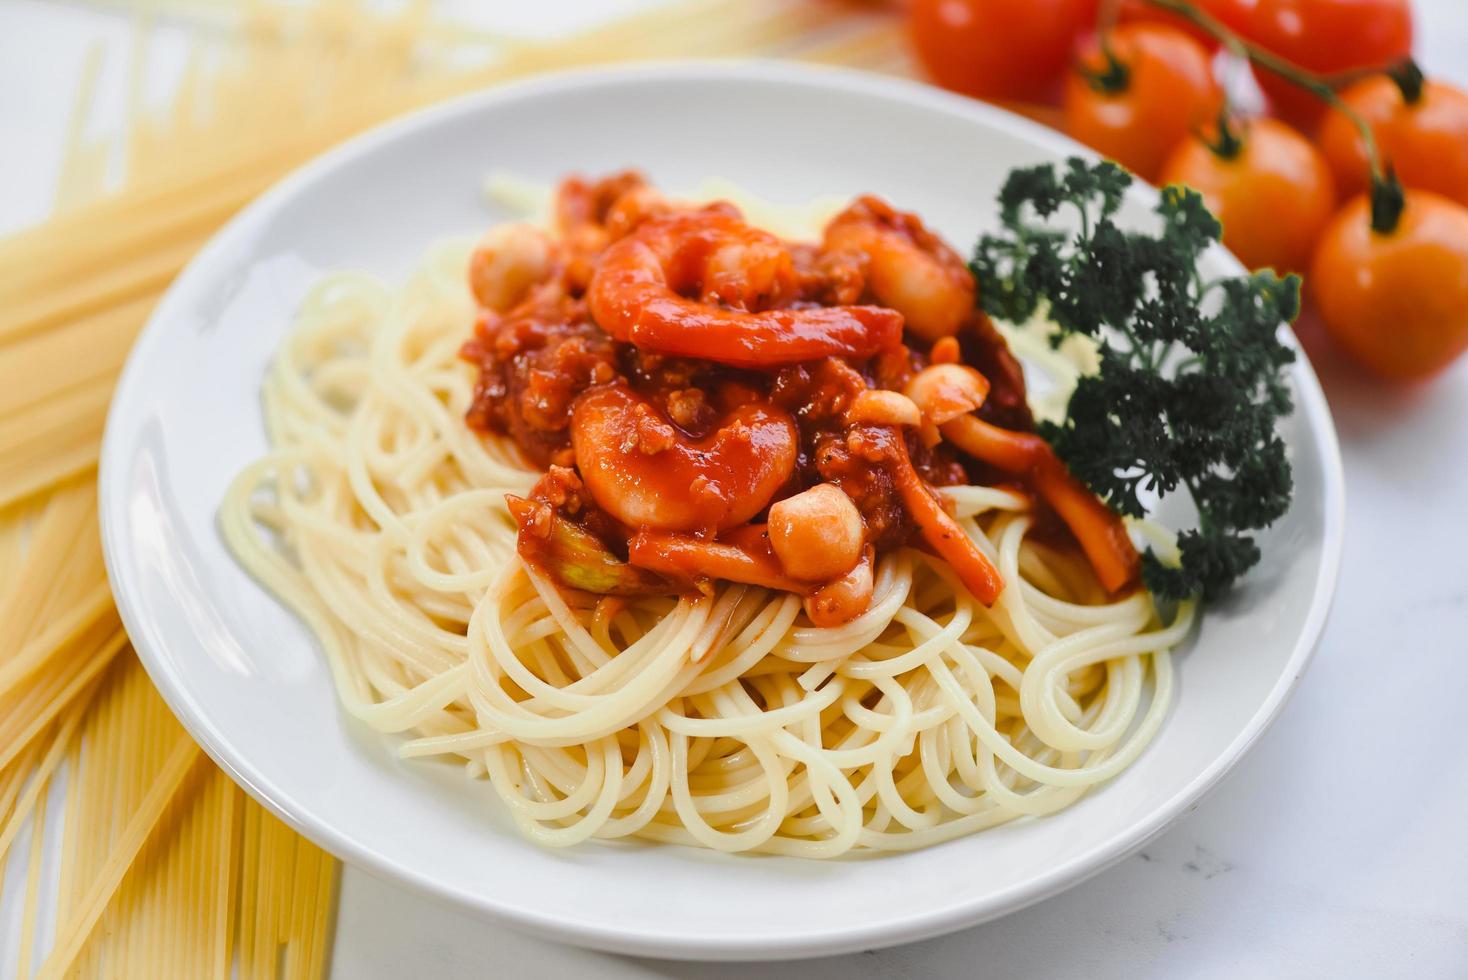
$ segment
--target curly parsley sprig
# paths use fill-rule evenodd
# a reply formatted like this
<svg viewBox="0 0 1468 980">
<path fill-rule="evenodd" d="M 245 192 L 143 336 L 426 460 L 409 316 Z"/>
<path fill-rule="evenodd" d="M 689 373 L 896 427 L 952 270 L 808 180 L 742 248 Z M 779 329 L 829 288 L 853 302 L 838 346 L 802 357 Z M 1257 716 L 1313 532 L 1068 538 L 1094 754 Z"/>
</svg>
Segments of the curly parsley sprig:
<svg viewBox="0 0 1468 980">
<path fill-rule="evenodd" d="M 1057 327 L 1050 339 L 1056 346 L 1069 334 L 1084 334 L 1099 343 L 1099 372 L 1080 378 L 1061 424 L 1043 423 L 1039 429 L 1076 476 L 1121 514 L 1141 517 L 1144 491 L 1162 496 L 1186 486 L 1198 507 L 1199 525 L 1180 534 L 1181 567 L 1166 566 L 1150 549 L 1144 559 L 1144 580 L 1159 597 L 1216 596 L 1260 559 L 1259 548 L 1248 531 L 1266 527 L 1286 512 L 1292 492 L 1291 467 L 1274 423 L 1293 409 L 1283 371 L 1295 355 L 1278 337 L 1278 327 L 1299 313 L 1299 278 L 1266 271 L 1204 282 L 1197 265 L 1200 256 L 1220 235 L 1220 226 L 1196 193 L 1181 187 L 1166 187 L 1156 210 L 1163 226 L 1158 234 L 1122 229 L 1113 220 L 1132 177 L 1117 165 L 1071 158 L 1063 169 L 1047 165 L 1013 170 L 999 194 L 1003 231 L 980 238 L 971 264 L 987 313 L 1019 324 L 1043 306 Z M 1068 208 L 1080 219 L 1078 234 L 1052 223 Z"/>
</svg>

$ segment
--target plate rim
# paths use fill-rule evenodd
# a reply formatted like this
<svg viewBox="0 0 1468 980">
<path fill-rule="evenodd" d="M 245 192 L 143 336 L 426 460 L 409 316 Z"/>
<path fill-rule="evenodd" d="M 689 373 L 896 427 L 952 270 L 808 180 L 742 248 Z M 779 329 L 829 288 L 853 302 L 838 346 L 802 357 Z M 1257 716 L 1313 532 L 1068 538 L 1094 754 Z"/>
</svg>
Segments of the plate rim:
<svg viewBox="0 0 1468 980">
<path fill-rule="evenodd" d="M 393 861 L 330 824 L 316 820 L 232 748 L 151 648 L 155 641 L 132 584 L 121 572 L 126 513 L 115 476 L 125 467 L 120 406 L 133 402 L 141 364 L 179 305 L 220 255 L 234 248 L 300 186 L 354 158 L 453 116 L 469 115 L 501 103 L 608 83 L 679 79 L 734 83 L 753 81 L 832 88 L 942 111 L 1010 132 L 1051 153 L 1096 158 L 1096 154 L 1062 134 L 1009 111 L 919 82 L 844 68 L 766 59 L 666 59 L 560 70 L 459 95 L 394 117 L 322 152 L 283 176 L 220 227 L 171 283 L 132 345 L 109 404 L 97 473 L 100 530 L 105 563 L 119 614 L 140 660 L 175 717 L 230 778 L 287 825 L 346 863 L 427 897 L 541 937 L 617 953 L 669 958 L 739 960 L 816 957 L 918 941 L 999 918 L 1073 887 L 1136 852 L 1198 806 L 1202 798 L 1218 786 L 1272 724 L 1295 691 L 1319 643 L 1337 587 L 1344 543 L 1345 503 L 1344 469 L 1333 419 L 1313 367 L 1287 326 L 1288 340 L 1300 355 L 1293 369 L 1300 411 L 1318 443 L 1323 481 L 1323 539 L 1309 607 L 1279 681 L 1218 757 L 1145 818 L 1073 859 L 982 900 L 961 901 L 905 917 L 770 939 L 628 930 L 530 912 L 493 897 L 458 888 Z M 1226 261 L 1244 270 L 1230 254 Z"/>
</svg>

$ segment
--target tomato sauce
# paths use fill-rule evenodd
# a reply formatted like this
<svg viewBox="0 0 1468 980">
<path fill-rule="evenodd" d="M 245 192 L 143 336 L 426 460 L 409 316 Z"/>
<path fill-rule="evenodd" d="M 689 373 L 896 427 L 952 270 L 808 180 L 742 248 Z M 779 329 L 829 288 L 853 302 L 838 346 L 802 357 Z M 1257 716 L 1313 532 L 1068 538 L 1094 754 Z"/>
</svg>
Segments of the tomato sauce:
<svg viewBox="0 0 1468 980">
<path fill-rule="evenodd" d="M 527 500 L 511 500 L 521 528 L 521 555 L 563 586 L 617 594 L 683 590 L 723 578 L 807 595 L 809 613 L 825 625 L 851 618 L 870 594 L 872 557 L 915 542 L 946 557 L 979 598 L 991 602 L 1003 583 L 938 502 L 933 487 L 1016 479 L 1014 468 L 982 459 L 937 436 L 937 425 L 912 426 L 919 414 L 904 397 L 868 400 L 906 410 L 903 418 L 852 418 L 852 405 L 867 390 L 902 392 L 929 366 L 934 345 L 983 374 L 985 395 L 973 417 L 999 432 L 1032 432 L 1022 370 L 996 329 L 973 304 L 973 284 L 961 260 L 913 217 L 866 197 L 836 221 L 825 244 L 791 244 L 746 226 L 729 205 L 675 209 L 630 171 L 596 182 L 574 178 L 562 185 L 557 208 L 559 251 L 551 272 L 507 310 L 483 309 L 462 355 L 480 372 L 466 420 L 475 430 L 507 436 L 547 472 Z M 854 506 L 829 520 L 860 521 L 858 541 L 865 541 L 866 557 L 836 579 L 815 583 L 790 576 L 763 530 L 769 506 L 822 484 L 834 485 Z M 921 316 L 922 332 L 900 332 L 903 310 Z"/>
</svg>

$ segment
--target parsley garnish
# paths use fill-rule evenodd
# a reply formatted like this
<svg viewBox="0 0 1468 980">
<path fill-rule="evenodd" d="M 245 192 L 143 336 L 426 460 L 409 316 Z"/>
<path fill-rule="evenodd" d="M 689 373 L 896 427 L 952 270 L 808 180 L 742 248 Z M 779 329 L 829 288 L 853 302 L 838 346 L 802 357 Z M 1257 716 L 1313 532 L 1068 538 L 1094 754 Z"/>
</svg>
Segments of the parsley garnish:
<svg viewBox="0 0 1468 980">
<path fill-rule="evenodd" d="M 1287 511 L 1292 491 L 1291 467 L 1274 423 L 1293 409 L 1283 371 L 1295 354 L 1279 340 L 1278 327 L 1299 312 L 1299 278 L 1266 271 L 1204 282 L 1197 268 L 1198 258 L 1222 230 L 1197 193 L 1179 186 L 1164 188 L 1156 213 L 1163 219 L 1160 235 L 1124 230 L 1112 221 L 1132 177 L 1117 165 L 1071 158 L 1063 169 L 1048 165 L 1013 170 L 998 197 L 1004 231 L 979 239 L 972 264 L 986 312 L 1015 323 L 1025 322 L 1043 306 L 1057 327 L 1050 339 L 1057 346 L 1068 334 L 1083 334 L 1099 342 L 1100 372 L 1080 378 L 1061 424 L 1042 423 L 1039 430 L 1077 477 L 1122 515 L 1143 517 L 1142 491 L 1165 495 L 1185 485 L 1199 509 L 1199 527 L 1180 533 L 1181 568 L 1164 565 L 1150 549 L 1144 558 L 1144 581 L 1158 597 L 1216 596 L 1259 560 L 1260 550 L 1247 531 L 1266 527 Z M 1076 235 L 1049 223 L 1068 205 L 1080 217 Z"/>
</svg>

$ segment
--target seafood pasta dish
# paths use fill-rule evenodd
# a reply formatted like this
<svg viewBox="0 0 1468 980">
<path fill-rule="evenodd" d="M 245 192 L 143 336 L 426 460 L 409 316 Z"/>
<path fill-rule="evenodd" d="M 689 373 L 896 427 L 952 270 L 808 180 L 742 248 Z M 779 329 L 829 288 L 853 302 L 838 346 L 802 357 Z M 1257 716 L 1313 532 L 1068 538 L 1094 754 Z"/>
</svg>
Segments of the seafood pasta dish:
<svg viewBox="0 0 1468 980">
<path fill-rule="evenodd" d="M 1192 626 L 1195 601 L 1153 602 L 1134 539 L 1168 552 L 1167 536 L 1108 507 L 1038 432 L 1024 370 L 1006 338 L 1020 334 L 983 313 L 970 265 L 916 217 L 875 196 L 860 196 L 796 239 L 774 234 L 730 202 L 668 198 L 635 172 L 561 182 L 547 221 L 495 226 L 480 241 L 437 244 L 404 285 L 349 271 L 328 276 L 307 298 L 263 385 L 270 452 L 238 476 L 221 508 L 221 528 L 236 557 L 315 632 L 349 714 L 394 739 L 403 755 L 447 758 L 490 785 L 523 833 L 551 846 L 614 837 L 822 858 L 859 850 L 912 849 L 1066 806 L 1132 764 L 1162 726 L 1174 684 L 1170 653 Z"/>
</svg>

